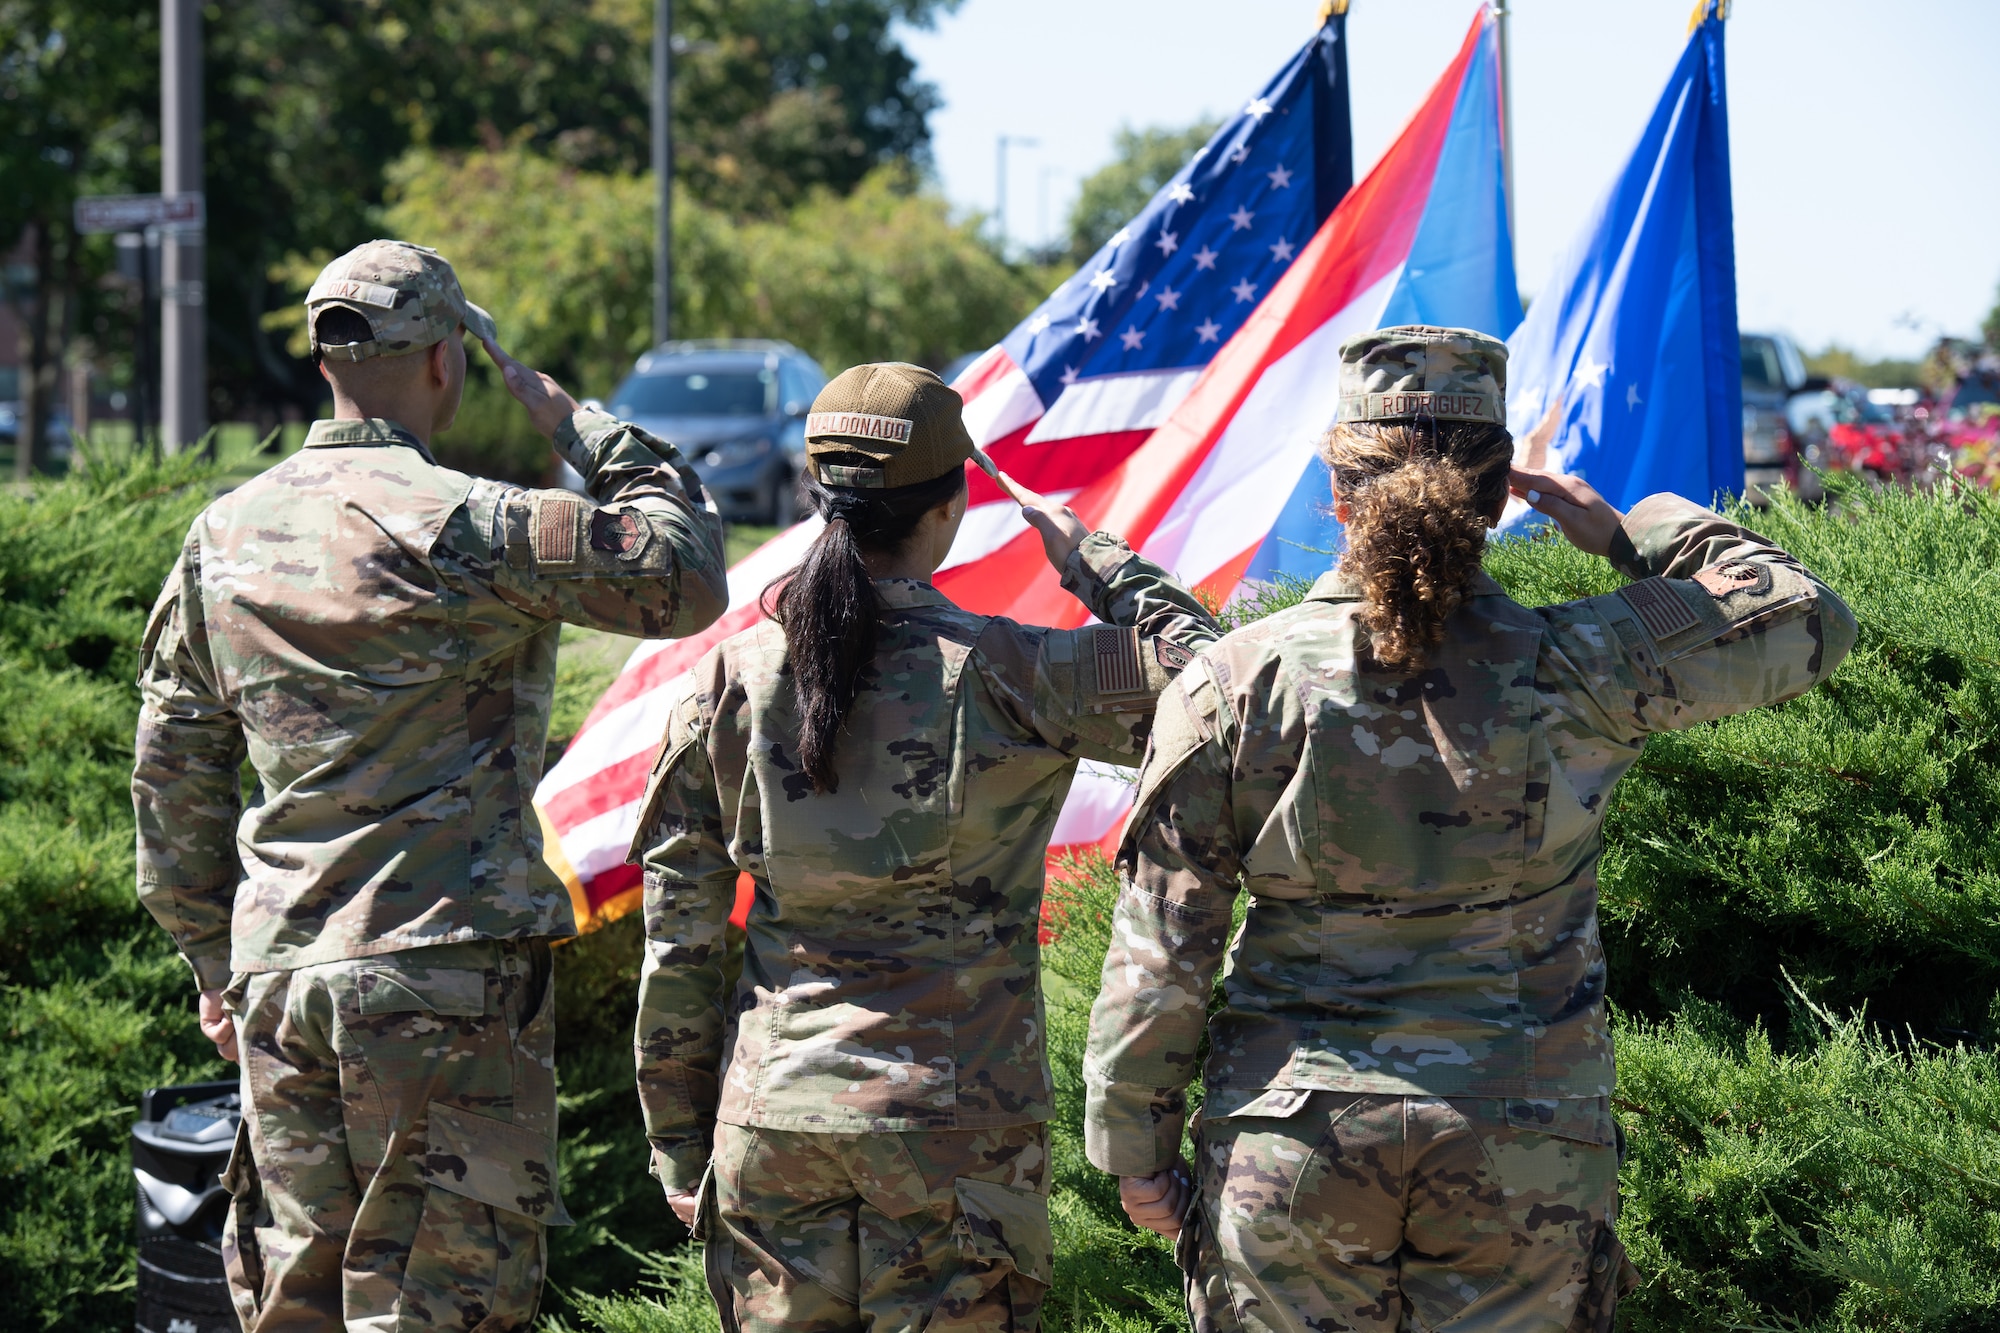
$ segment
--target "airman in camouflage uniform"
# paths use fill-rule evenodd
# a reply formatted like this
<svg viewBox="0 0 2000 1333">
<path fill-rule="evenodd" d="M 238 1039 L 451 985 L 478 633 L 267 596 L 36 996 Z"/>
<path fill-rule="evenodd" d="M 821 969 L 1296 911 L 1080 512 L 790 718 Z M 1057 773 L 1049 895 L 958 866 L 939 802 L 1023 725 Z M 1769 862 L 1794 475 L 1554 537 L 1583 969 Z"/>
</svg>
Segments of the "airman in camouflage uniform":
<svg viewBox="0 0 2000 1333">
<path fill-rule="evenodd" d="M 877 579 L 882 619 L 873 660 L 839 737 L 837 790 L 816 792 L 797 761 L 800 722 L 783 629 L 767 622 L 723 642 L 694 669 L 654 770 L 634 852 L 643 855 L 647 946 L 636 1035 L 639 1085 L 657 1173 L 672 1197 L 697 1189 L 712 1286 L 727 1329 L 820 1331 L 923 1327 L 995 1331 L 1032 1329 L 1051 1275 L 1046 1120 L 1051 1116 L 1038 939 L 1047 844 L 1080 757 L 1130 764 L 1141 754 L 1158 691 L 1218 630 L 1196 598 L 1114 535 L 1087 535 L 1060 563 L 1062 581 L 1104 624 L 1076 630 L 1043 629 L 961 610 L 925 580 Z M 947 475 L 972 453 L 954 393 L 923 371 L 908 375 L 909 409 L 881 399 L 896 367 L 857 367 L 832 381 L 809 417 L 809 469 L 822 480 L 854 443 L 824 429 L 873 429 L 893 487 Z M 739 870 L 756 881 L 742 974 L 732 996 L 723 989 L 723 934 Z M 892 435 L 919 421 L 910 450 L 931 449 L 938 461 L 900 479 Z"/>
<path fill-rule="evenodd" d="M 235 1196 L 225 1250 L 244 1328 L 526 1329 L 543 1279 L 543 1225 L 567 1223 L 558 1187 L 549 940 L 576 933 L 568 892 L 544 864 L 531 799 L 541 768 L 562 621 L 648 637 L 682 635 L 709 624 L 726 604 L 720 525 L 673 447 L 575 402 L 497 350 L 489 317 L 465 300 L 450 266 L 432 251 L 378 240 L 333 262 L 306 301 L 342 416 L 363 416 L 353 381 L 434 406 L 431 420 L 339 419 L 314 423 L 302 451 L 213 503 L 195 522 L 152 615 L 143 646 L 135 780 L 139 896 L 191 964 L 206 1004 L 220 992 L 235 1028 L 204 1029 L 242 1056 L 246 1120 L 225 1181 Z M 425 443 L 454 413 L 464 372 L 461 326 L 486 340 L 518 395 L 586 480 L 591 498 L 483 481 L 437 465 Z M 328 310 L 372 337 L 321 346 Z M 246 809 L 237 784 L 246 753 L 260 789 Z M 367 377 L 343 369 L 381 357 L 412 358 Z"/>
<path fill-rule="evenodd" d="M 1602 823 L 1612 789 L 1651 735 L 1796 697 L 1831 674 L 1855 641 L 1851 612 L 1798 562 L 1745 528 L 1673 495 L 1651 496 L 1622 519 L 1578 481 L 1516 471 L 1515 484 L 1558 518 L 1594 501 L 1616 566 L 1634 582 L 1618 593 L 1539 609 L 1519 606 L 1482 572 L 1422 671 L 1385 673 L 1366 651 L 1361 586 L 1342 568 L 1321 577 L 1302 604 L 1228 634 L 1164 692 L 1119 861 L 1122 888 L 1086 1057 L 1088 1156 L 1104 1171 L 1148 1177 L 1177 1162 L 1196 1050 L 1206 1029 L 1205 1097 L 1195 1129 L 1194 1200 L 1178 1242 L 1196 1327 L 1207 1330 L 1476 1328 L 1512 1332 L 1604 1327 L 1629 1270 L 1614 1236 L 1617 1152 L 1608 1099 L 1615 1083 L 1595 901 Z M 1504 346 L 1472 333 L 1404 328 L 1360 336 L 1343 347 L 1342 421 L 1436 416 L 1503 423 Z M 1226 953 L 1225 1002 L 1212 1019 L 1204 1011 Z M 1248 891 L 1247 920 L 1231 941 L 1232 901 Z"/>
</svg>

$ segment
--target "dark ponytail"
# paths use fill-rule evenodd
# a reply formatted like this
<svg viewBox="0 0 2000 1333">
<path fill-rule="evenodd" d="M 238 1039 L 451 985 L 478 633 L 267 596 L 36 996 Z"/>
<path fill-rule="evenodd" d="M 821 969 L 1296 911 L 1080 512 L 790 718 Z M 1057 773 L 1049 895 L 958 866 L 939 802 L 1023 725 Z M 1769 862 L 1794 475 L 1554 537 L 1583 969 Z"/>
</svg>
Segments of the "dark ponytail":
<svg viewBox="0 0 2000 1333">
<path fill-rule="evenodd" d="M 880 610 L 863 553 L 894 553 L 907 542 L 926 513 L 956 496 L 966 486 L 963 468 L 929 481 L 895 489 L 828 487 L 806 477 L 802 484 L 827 525 L 797 567 L 784 579 L 764 590 L 764 609 L 784 630 L 799 712 L 798 757 L 816 792 L 834 792 L 839 784 L 833 758 L 840 729 L 862 685 L 862 675 L 874 657 Z"/>
</svg>

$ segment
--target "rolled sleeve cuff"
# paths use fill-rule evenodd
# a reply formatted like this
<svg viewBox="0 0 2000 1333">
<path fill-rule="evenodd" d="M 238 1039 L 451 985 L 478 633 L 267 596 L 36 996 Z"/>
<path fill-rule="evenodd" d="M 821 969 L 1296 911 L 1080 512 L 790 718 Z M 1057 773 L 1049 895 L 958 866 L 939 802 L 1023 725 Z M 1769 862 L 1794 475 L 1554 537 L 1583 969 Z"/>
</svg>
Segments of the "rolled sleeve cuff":
<svg viewBox="0 0 2000 1333">
<path fill-rule="evenodd" d="M 226 990 L 231 983 L 232 977 L 229 953 L 225 950 L 220 952 L 203 951 L 195 953 L 183 952 L 183 956 L 193 970 L 199 990 Z"/>
<path fill-rule="evenodd" d="M 620 426 L 620 421 L 597 408 L 580 407 L 558 426 L 553 442 L 556 449 L 587 481 L 592 477 L 595 463 L 593 440 Z"/>
<path fill-rule="evenodd" d="M 1101 530 L 1090 533 L 1068 557 L 1061 572 L 1061 586 L 1096 612 L 1105 601 L 1111 580 L 1124 565 L 1134 558 L 1135 554 L 1123 538 Z"/>
<path fill-rule="evenodd" d="M 1713 523 L 1735 532 L 1736 526 L 1713 511 L 1680 496 L 1665 493 L 1648 496 L 1630 509 L 1612 540 L 1607 558 L 1622 572 L 1635 579 L 1663 575 L 1684 550 L 1690 529 Z"/>
<path fill-rule="evenodd" d="M 692 1192 L 700 1183 L 711 1156 L 712 1127 L 697 1134 L 651 1137 L 651 1173 L 668 1190 L 679 1192 Z"/>
<path fill-rule="evenodd" d="M 1149 1176 L 1171 1165 L 1179 1156 L 1185 1118 L 1185 1101 L 1181 1098 L 1163 1099 L 1157 1089 L 1117 1083 L 1087 1076 L 1085 1143 L 1087 1158 L 1102 1171 L 1119 1176 Z"/>
</svg>

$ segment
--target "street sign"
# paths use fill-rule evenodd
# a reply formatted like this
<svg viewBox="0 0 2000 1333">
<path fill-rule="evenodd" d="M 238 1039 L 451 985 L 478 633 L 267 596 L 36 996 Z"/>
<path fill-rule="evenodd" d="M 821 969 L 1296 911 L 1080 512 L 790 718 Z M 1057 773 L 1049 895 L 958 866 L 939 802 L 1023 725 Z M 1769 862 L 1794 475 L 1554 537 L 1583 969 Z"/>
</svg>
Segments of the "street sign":
<svg viewBox="0 0 2000 1333">
<path fill-rule="evenodd" d="M 78 197 L 74 206 L 74 227 L 79 234 L 93 234 L 139 231 L 151 226 L 167 232 L 201 231 L 205 225 L 205 196 L 198 192 L 173 194 L 145 194 Z"/>
</svg>

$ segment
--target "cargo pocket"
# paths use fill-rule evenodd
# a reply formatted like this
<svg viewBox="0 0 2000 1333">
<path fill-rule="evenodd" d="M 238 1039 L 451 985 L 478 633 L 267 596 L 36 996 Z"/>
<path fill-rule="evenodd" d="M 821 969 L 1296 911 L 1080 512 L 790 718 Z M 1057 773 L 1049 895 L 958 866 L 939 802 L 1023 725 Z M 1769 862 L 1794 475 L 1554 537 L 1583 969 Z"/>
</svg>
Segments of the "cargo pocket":
<svg viewBox="0 0 2000 1333">
<path fill-rule="evenodd" d="M 1585 1291 L 1580 1299 L 1569 1333 L 1612 1333 L 1617 1302 L 1637 1288 L 1641 1279 L 1612 1227 L 1605 1226 L 1601 1227 L 1589 1263 Z"/>
<path fill-rule="evenodd" d="M 264 1281 L 264 1269 L 254 1230 L 262 1204 L 261 1183 L 257 1175 L 250 1135 L 249 1108 L 245 1106 L 229 1158 L 219 1182 L 231 1197 L 220 1245 L 231 1300 L 241 1325 L 247 1329 L 254 1323 L 259 1312 Z"/>
<path fill-rule="evenodd" d="M 428 1107 L 429 1129 L 425 1176 L 428 1186 L 520 1214 L 546 1226 L 573 1224 L 560 1199 L 554 1144 L 546 1137 L 520 1125 L 433 1102 Z"/>
<path fill-rule="evenodd" d="M 428 1109 L 428 1150 L 424 1164 L 426 1191 L 421 1220 L 407 1261 L 398 1314 L 398 1333 L 437 1328 L 528 1327 L 535 1316 L 543 1277 L 543 1224 L 569 1224 L 557 1191 L 552 1145 L 546 1138 L 514 1124 L 432 1102 Z"/>
<path fill-rule="evenodd" d="M 1047 1197 L 1039 1192 L 961 1177 L 953 1183 L 959 1214 L 952 1228 L 961 1256 L 981 1265 L 975 1278 L 979 1294 L 954 1283 L 945 1293 L 926 1328 L 950 1307 L 949 1319 L 956 1322 L 958 1307 L 998 1300 L 1005 1302 L 1011 1333 L 1026 1333 L 1037 1326 L 1042 1302 L 1052 1281 L 1053 1243 Z"/>
</svg>

